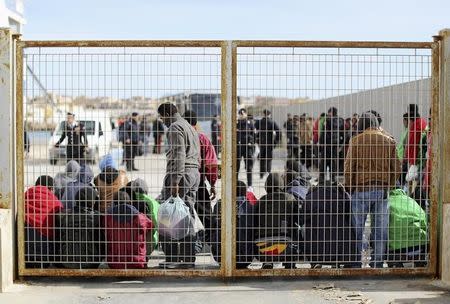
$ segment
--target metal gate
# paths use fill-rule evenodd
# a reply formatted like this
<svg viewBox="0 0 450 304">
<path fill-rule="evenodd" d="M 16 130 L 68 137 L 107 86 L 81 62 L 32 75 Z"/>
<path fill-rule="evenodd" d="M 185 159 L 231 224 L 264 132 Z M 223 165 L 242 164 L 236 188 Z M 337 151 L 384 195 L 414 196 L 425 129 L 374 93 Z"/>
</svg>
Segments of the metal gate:
<svg viewBox="0 0 450 304">
<path fill-rule="evenodd" d="M 246 180 L 249 194 L 261 199 L 268 193 L 264 186 L 270 172 L 288 174 L 288 163 L 308 166 L 311 177 L 308 193 L 330 174 L 339 182 L 344 182 L 341 170 L 320 165 L 319 143 L 311 139 L 306 143 L 292 143 L 289 131 L 282 127 L 289 113 L 298 124 L 318 120 L 320 114 L 334 106 L 344 118 L 372 110 L 382 115 L 382 127 L 398 141 L 402 128 L 402 116 L 409 103 L 417 104 L 423 117 L 431 113 L 431 137 L 438 139 L 439 113 L 439 43 L 288 41 L 16 41 L 17 83 L 17 180 L 18 198 L 18 248 L 19 274 L 26 276 L 282 276 L 415 274 L 435 275 L 437 267 L 438 206 L 439 176 L 438 140 L 432 142 L 432 151 L 426 155 L 432 164 L 432 180 L 428 197 L 423 199 L 426 216 L 425 240 L 420 236 L 420 254 L 404 259 L 397 255 L 380 268 L 368 268 L 370 247 L 375 247 L 375 240 L 367 239 L 363 267 L 347 268 L 341 262 L 355 261 L 356 253 L 344 253 L 339 257 L 323 252 L 311 254 L 306 247 L 327 242 L 306 238 L 304 198 L 301 203 L 302 213 L 296 214 L 298 222 L 287 224 L 286 230 L 297 228 L 296 237 L 272 237 L 277 227 L 241 221 L 251 213 L 236 207 L 241 181 Z M 153 238 L 147 236 L 145 262 L 131 262 L 127 254 L 118 253 L 107 260 L 112 248 L 108 238 L 108 228 L 98 225 L 92 234 L 105 230 L 106 236 L 96 242 L 107 249 L 101 254 L 67 255 L 67 247 L 74 248 L 75 239 L 55 240 L 53 233 L 76 230 L 63 228 L 60 223 L 69 209 L 64 194 L 57 193 L 64 206 L 46 214 L 27 203 L 43 193 L 30 190 L 35 183 L 41 185 L 47 180 L 38 176 L 49 175 L 54 179 L 54 193 L 58 188 L 68 190 L 66 183 L 76 183 L 80 172 L 61 164 L 69 157 L 67 148 L 55 147 L 62 135 L 68 111 L 83 125 L 89 144 L 83 148 L 83 162 L 88 162 L 96 178 L 101 178 L 107 162 L 115 164 L 117 176 L 126 175 L 127 181 L 141 179 L 147 182 L 146 194 L 154 198 L 159 195 L 163 183 L 165 159 L 160 150 L 168 146 L 158 137 L 153 138 L 146 123 L 158 128 L 158 104 L 174 103 L 181 114 L 193 109 L 198 117 L 197 128 L 210 139 L 219 158 L 215 164 L 221 177 L 216 183 L 216 196 L 209 211 L 199 212 L 202 219 L 209 217 L 206 236 L 197 242 L 198 248 L 194 269 L 157 268 L 163 258 L 160 245 L 150 248 Z M 270 117 L 280 128 L 277 143 L 264 142 L 261 127 L 254 129 L 255 142 L 247 143 L 251 148 L 242 148 L 238 124 L 240 119 L 252 124 L 265 116 Z M 138 155 L 127 156 L 128 143 L 122 137 L 119 125 L 132 120 L 138 111 L 142 128 Z M 256 205 L 252 218 L 275 215 L 274 211 L 263 211 Z M 345 154 L 333 156 L 339 169 L 345 158 Z M 341 213 L 351 223 L 354 211 L 347 209 Z M 370 223 L 364 220 L 363 235 L 368 239 Z M 105 217 L 109 212 L 104 207 L 98 217 Z M 97 179 L 93 182 L 102 196 L 101 187 Z M 269 232 L 271 238 L 263 238 L 261 231 Z M 314 227 L 321 233 L 325 233 L 326 227 Z M 128 182 L 123 182 L 117 189 L 126 188 Z M 129 170 L 123 170 L 122 159 Z M 281 252 L 266 253 L 275 248 Z M 212 191 L 209 181 L 205 189 Z M 242 116 L 241 109 L 245 109 L 247 116 Z M 140 171 L 131 171 L 135 164 Z M 401 264 L 407 268 L 392 268 Z M 178 242 L 178 251 L 184 245 Z"/>
</svg>

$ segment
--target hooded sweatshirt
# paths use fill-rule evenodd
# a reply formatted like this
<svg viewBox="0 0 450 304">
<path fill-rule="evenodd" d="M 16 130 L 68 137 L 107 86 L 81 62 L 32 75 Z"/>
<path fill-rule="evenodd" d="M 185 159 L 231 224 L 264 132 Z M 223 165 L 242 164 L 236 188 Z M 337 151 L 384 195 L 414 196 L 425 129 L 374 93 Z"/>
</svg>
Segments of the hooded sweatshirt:
<svg viewBox="0 0 450 304">
<path fill-rule="evenodd" d="M 75 203 L 75 197 L 80 189 L 85 187 L 89 187 L 92 182 L 94 176 L 92 171 L 89 166 L 83 165 L 80 169 L 77 176 L 76 181 L 68 183 L 62 196 L 61 201 L 66 209 L 72 209 Z"/>
<path fill-rule="evenodd" d="M 75 160 L 72 160 L 67 163 L 65 168 L 65 172 L 59 173 L 55 176 L 54 181 L 54 187 L 56 196 L 61 199 L 68 184 L 72 182 L 76 182 L 80 171 L 81 167 Z"/>
</svg>

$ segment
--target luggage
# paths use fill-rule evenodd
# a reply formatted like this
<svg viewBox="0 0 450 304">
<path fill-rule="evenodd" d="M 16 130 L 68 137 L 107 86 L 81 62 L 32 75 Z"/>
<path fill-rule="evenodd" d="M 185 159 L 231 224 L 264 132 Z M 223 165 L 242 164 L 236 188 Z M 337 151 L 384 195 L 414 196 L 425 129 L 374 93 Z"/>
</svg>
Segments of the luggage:
<svg viewBox="0 0 450 304">
<path fill-rule="evenodd" d="M 107 245 L 107 261 L 110 268 L 116 269 L 147 268 L 147 237 L 148 233 L 153 227 L 151 220 L 145 215 L 141 213 L 133 206 L 126 204 L 119 204 L 109 208 L 105 217 L 105 226 Z"/>
<path fill-rule="evenodd" d="M 101 214 L 90 208 L 82 208 L 75 206 L 72 212 L 58 215 L 59 237 L 59 260 L 62 266 L 66 268 L 78 269 L 91 268 L 98 268 L 104 257 L 105 250 L 104 246 L 104 232 L 101 226 Z"/>
<path fill-rule="evenodd" d="M 48 267 L 55 259 L 55 244 L 54 240 L 55 236 L 55 215 L 63 209 L 63 205 L 51 191 L 47 187 L 41 186 L 34 186 L 27 190 L 25 194 L 25 260 L 27 268 L 41 268 Z"/>
<path fill-rule="evenodd" d="M 344 187 L 338 184 L 329 182 L 315 186 L 307 196 L 302 209 L 302 213 L 304 225 L 304 244 L 303 248 L 305 256 L 312 265 L 319 264 L 331 264 L 337 266 L 344 264 L 353 263 L 357 261 L 356 238 L 356 233 L 352 225 L 350 196 L 346 193 Z"/>
</svg>

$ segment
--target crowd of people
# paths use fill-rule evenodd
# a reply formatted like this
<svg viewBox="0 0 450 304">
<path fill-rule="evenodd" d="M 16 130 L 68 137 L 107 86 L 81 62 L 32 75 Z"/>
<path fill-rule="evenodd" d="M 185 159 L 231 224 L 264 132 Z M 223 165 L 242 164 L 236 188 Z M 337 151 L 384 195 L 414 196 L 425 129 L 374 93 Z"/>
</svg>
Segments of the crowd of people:
<svg viewBox="0 0 450 304">
<path fill-rule="evenodd" d="M 240 109 L 237 130 L 237 171 L 243 158 L 247 173 L 247 183 L 237 180 L 237 267 L 247 267 L 256 258 L 263 262 L 265 268 L 272 267 L 274 262 L 281 262 L 288 268 L 295 268 L 296 261 L 307 260 L 314 267 L 326 264 L 360 267 L 364 247 L 372 247 L 371 267 L 381 268 L 387 259 L 398 261 L 413 251 L 420 251 L 419 255 L 408 259 L 423 262 L 428 240 L 427 209 L 430 169 L 429 160 L 431 137 L 426 121 L 420 117 L 417 105 L 411 104 L 405 116 L 405 133 L 398 144 L 381 126 L 382 118 L 374 111 L 369 111 L 345 120 L 339 117 L 337 109 L 333 108 L 315 120 L 306 115 L 290 117 L 285 123 L 288 157 L 282 174 L 272 171 L 273 150 L 281 143 L 281 130 L 271 117 L 271 112 L 265 109 L 263 119 L 254 122 L 249 118 L 245 109 Z M 216 261 L 220 262 L 221 242 L 220 199 L 215 205 L 216 194 L 215 185 L 219 177 L 217 147 L 206 135 L 197 130 L 197 113 L 187 110 L 182 116 L 174 104 L 164 103 L 159 106 L 155 130 L 162 129 L 159 122 L 167 127 L 166 171 L 160 196 L 154 198 L 149 195 L 147 183 L 142 179 L 129 180 L 127 172 L 118 168 L 109 154 L 100 163 L 100 172 L 96 177 L 86 163 L 69 160 L 64 171 L 54 177 L 40 176 L 33 187 L 26 190 L 26 262 L 29 267 L 44 267 L 53 263 L 69 268 L 94 268 L 105 262 L 112 268 L 146 268 L 148 257 L 154 249 L 160 248 L 165 254 L 165 262 L 159 264 L 162 269 L 195 267 L 195 254 L 208 244 Z M 192 218 L 188 225 L 198 225 L 180 240 L 158 233 L 158 212 L 163 203 L 178 196 L 187 207 Z M 136 112 L 121 127 L 127 170 L 134 170 L 135 147 L 143 141 L 140 130 L 147 131 L 149 123 L 144 120 L 138 125 Z M 252 191 L 252 175 L 253 161 L 257 144 L 259 148 L 260 177 L 265 178 L 265 195 L 258 199 Z M 371 236 L 365 242 L 363 235 L 367 215 L 371 215 Z M 317 185 L 313 184 L 311 174 L 315 166 L 320 172 Z M 343 176 L 343 186 L 338 181 L 337 176 Z M 155 143 L 161 142 L 158 132 Z"/>
</svg>

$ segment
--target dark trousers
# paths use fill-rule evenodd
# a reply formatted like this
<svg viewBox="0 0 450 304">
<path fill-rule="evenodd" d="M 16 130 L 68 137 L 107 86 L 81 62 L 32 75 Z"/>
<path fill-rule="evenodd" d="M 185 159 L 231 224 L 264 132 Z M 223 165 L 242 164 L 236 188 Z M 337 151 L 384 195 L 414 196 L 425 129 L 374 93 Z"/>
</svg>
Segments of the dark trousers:
<svg viewBox="0 0 450 304">
<path fill-rule="evenodd" d="M 78 162 L 80 164 L 84 163 L 85 157 L 85 152 L 84 147 L 76 145 L 68 145 L 66 149 L 66 156 L 67 162 L 74 160 Z"/>
<path fill-rule="evenodd" d="M 211 211 L 212 213 L 210 194 L 204 182 L 204 177 L 201 177 L 201 181 L 197 193 L 197 200 L 195 204 L 195 208 L 199 217 L 203 224 L 205 228 L 204 232 L 199 233 L 199 237 L 202 241 L 206 243 L 210 241 L 211 219 Z"/>
<path fill-rule="evenodd" d="M 189 236 L 180 240 L 173 240 L 164 236 L 160 235 L 160 242 L 163 250 L 165 254 L 165 258 L 166 262 L 176 263 L 178 262 L 191 263 L 195 263 L 195 237 Z"/>
<path fill-rule="evenodd" d="M 244 159 L 246 171 L 247 173 L 247 184 L 249 187 L 252 186 L 252 180 L 253 158 L 253 154 L 254 150 L 253 146 L 243 145 L 238 145 L 237 150 L 237 170 L 236 174 L 238 175 L 239 174 L 241 159 L 242 158 Z"/>
<path fill-rule="evenodd" d="M 262 144 L 260 147 L 259 159 L 260 163 L 260 173 L 261 179 L 265 173 L 269 173 L 271 172 L 271 168 L 273 156 L 273 147 Z"/>
<path fill-rule="evenodd" d="M 300 153 L 300 162 L 308 168 L 310 168 L 312 164 L 312 149 L 311 145 L 307 144 L 299 146 L 301 150 Z"/>
<path fill-rule="evenodd" d="M 127 170 L 130 170 L 135 167 L 134 163 L 134 159 L 136 154 L 136 150 L 138 147 L 138 145 L 136 144 L 125 144 L 124 155 L 123 159 L 125 160 Z"/>
<path fill-rule="evenodd" d="M 321 177 L 326 177 L 327 167 L 329 168 L 330 176 L 331 180 L 334 181 L 337 174 L 340 171 L 338 167 L 338 157 L 339 159 L 338 150 L 338 146 L 336 145 L 329 145 L 331 146 L 322 147 L 321 152 L 321 160 L 319 165 L 320 173 Z"/>
</svg>

